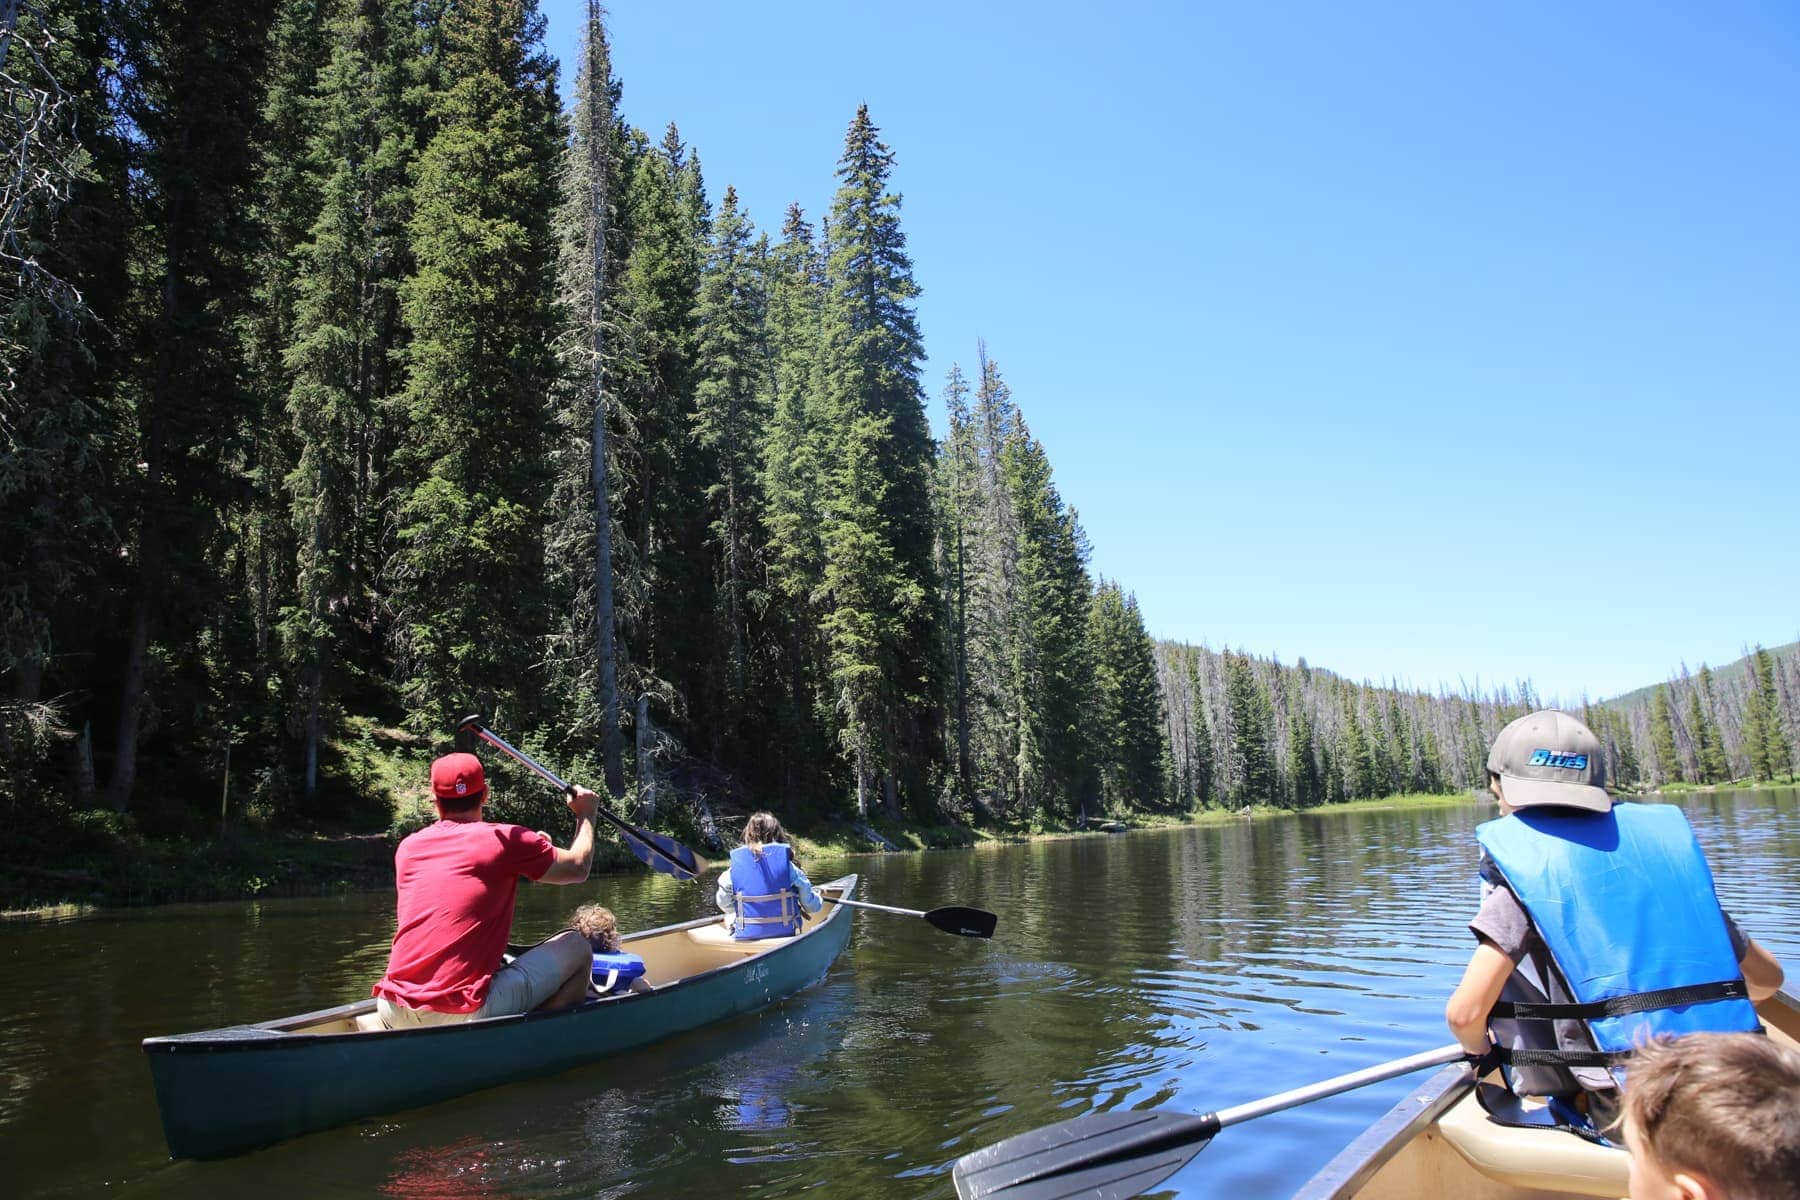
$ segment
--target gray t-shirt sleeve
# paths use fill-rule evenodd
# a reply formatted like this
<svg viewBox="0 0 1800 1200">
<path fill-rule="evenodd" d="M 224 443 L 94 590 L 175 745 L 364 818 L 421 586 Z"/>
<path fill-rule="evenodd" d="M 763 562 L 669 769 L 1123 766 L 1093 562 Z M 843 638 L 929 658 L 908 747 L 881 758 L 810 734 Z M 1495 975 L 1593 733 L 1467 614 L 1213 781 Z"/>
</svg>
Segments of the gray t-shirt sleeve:
<svg viewBox="0 0 1800 1200">
<path fill-rule="evenodd" d="M 1526 941 L 1531 928 L 1527 914 L 1514 894 L 1506 886 L 1495 886 L 1489 892 L 1468 928 L 1478 939 L 1490 942 L 1517 964 L 1526 951 Z M 1721 910 L 1735 960 L 1741 962 L 1748 950 L 1748 940 L 1730 914 Z"/>
<path fill-rule="evenodd" d="M 1749 940 L 1729 913 L 1721 910 L 1724 919 L 1734 958 L 1738 962 L 1742 962 L 1748 950 Z"/>
<path fill-rule="evenodd" d="M 1516 965 L 1526 952 L 1526 942 L 1531 928 L 1527 914 L 1513 893 L 1506 886 L 1494 886 L 1486 895 L 1476 916 L 1468 926 L 1477 939 L 1489 942 L 1511 959 Z"/>
</svg>

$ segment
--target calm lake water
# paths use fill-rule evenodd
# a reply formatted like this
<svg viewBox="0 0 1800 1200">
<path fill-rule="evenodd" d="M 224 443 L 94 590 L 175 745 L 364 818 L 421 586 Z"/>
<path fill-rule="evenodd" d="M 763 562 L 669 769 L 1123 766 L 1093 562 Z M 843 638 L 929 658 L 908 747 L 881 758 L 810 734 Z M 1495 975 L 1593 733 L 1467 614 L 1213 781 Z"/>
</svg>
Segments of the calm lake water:
<svg viewBox="0 0 1800 1200">
<path fill-rule="evenodd" d="M 292 1014 L 362 997 L 383 967 L 393 921 L 390 895 L 155 908 L 61 922 L 0 925 L 9 1001 L 0 1012 L 0 1153 L 6 1193 L 14 1196 L 539 1198 L 691 1195 L 950 1197 L 948 1164 L 963 1151 L 1097 1107 L 1215 1108 L 1450 1041 L 1440 1012 L 1473 943 L 1464 924 L 1476 906 L 1472 828 L 1494 810 L 1472 806 L 1426 810 L 1349 812 L 971 850 L 810 864 L 815 879 L 859 871 L 865 898 L 916 907 L 962 902 L 998 912 L 1001 932 L 991 944 L 945 936 L 918 921 L 860 912 L 849 949 L 820 985 L 776 1007 L 611 1061 L 310 1137 L 223 1162 L 168 1162 L 139 1038 Z M 1713 862 L 1724 905 L 1795 971 L 1800 970 L 1800 792 L 1699 795 L 1683 802 Z M 1285 1196 L 1417 1080 L 1393 1082 L 1226 1131 L 1159 1196 Z M 522 887 L 516 934 L 548 935 L 573 903 L 594 898 L 614 906 L 627 929 L 703 915 L 711 890 L 632 875 L 569 888 Z"/>
</svg>

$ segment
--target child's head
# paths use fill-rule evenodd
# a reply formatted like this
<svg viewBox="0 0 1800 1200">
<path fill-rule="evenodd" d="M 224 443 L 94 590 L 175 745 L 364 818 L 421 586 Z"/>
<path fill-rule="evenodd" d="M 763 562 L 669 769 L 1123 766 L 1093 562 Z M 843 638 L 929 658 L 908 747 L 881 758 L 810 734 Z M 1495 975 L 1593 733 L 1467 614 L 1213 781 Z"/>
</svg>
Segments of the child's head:
<svg viewBox="0 0 1800 1200">
<path fill-rule="evenodd" d="M 768 812 L 762 811 L 753 814 L 747 821 L 742 836 L 743 845 L 754 846 L 784 843 L 788 842 L 788 835 L 776 817 Z"/>
<path fill-rule="evenodd" d="M 1622 1122 L 1630 1157 L 1630 1200 L 1793 1200 L 1800 1192 L 1800 1053 L 1760 1034 L 1736 1034 L 1699 1034 L 1652 1042 L 1636 1052 L 1630 1061 Z"/>
<path fill-rule="evenodd" d="M 580 906 L 570 915 L 570 926 L 588 940 L 595 953 L 619 953 L 622 947 L 615 915 L 608 909 L 596 903 Z"/>
</svg>

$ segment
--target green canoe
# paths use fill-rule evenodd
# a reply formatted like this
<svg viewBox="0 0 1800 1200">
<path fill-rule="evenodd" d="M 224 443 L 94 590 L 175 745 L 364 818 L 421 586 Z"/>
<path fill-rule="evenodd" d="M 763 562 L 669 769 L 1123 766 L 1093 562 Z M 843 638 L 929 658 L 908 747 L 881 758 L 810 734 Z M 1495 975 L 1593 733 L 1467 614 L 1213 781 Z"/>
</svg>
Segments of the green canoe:
<svg viewBox="0 0 1800 1200">
<path fill-rule="evenodd" d="M 167 1144 L 174 1157 L 222 1157 L 369 1116 L 425 1105 L 489 1087 L 556 1073 L 770 1004 L 819 980 L 848 942 L 852 909 L 829 903 L 792 938 L 732 941 L 718 917 L 625 935 L 627 947 L 644 958 L 654 992 L 613 995 L 562 1011 L 499 1017 L 452 1025 L 393 1031 L 379 1028 L 373 999 L 274 1021 L 144 1040 Z M 851 899 L 858 877 L 850 874 L 819 887 L 824 893 Z"/>
</svg>

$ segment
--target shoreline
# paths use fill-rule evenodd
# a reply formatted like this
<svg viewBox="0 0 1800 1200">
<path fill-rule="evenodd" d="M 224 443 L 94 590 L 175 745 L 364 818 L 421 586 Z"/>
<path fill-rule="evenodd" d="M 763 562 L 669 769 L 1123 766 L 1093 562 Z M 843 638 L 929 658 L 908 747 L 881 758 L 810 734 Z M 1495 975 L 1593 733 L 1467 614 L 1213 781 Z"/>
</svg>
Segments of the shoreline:
<svg viewBox="0 0 1800 1200">
<path fill-rule="evenodd" d="M 131 853 L 54 869 L 18 864 L 0 865 L 0 922 L 77 919 L 105 911 L 184 903 L 225 902 L 264 898 L 302 898 L 392 889 L 392 844 L 383 835 L 352 835 L 341 837 L 241 837 L 206 845 L 155 843 L 127 848 Z M 1395 795 L 1295 810 L 1273 806 L 1132 814 L 1128 819 L 1095 821 L 1123 829 L 1078 828 L 1071 822 L 1049 822 L 993 829 L 874 820 L 805 831 L 792 836 L 797 852 L 806 859 L 834 859 L 1068 839 L 1144 830 L 1212 826 L 1306 814 L 1448 807 L 1479 802 L 1477 793 Z M 616 842 L 611 853 L 597 854 L 593 875 L 623 873 L 638 863 Z"/>
</svg>

